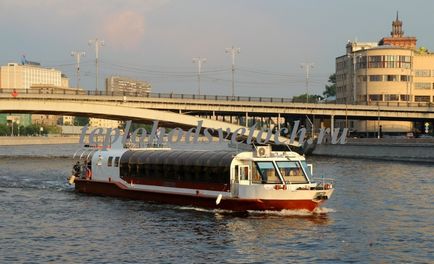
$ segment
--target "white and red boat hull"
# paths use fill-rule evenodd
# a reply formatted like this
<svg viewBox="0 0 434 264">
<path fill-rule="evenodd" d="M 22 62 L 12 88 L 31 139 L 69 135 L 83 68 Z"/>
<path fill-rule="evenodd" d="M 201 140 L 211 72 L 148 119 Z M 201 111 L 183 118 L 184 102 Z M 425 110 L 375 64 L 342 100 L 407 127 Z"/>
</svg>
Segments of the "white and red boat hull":
<svg viewBox="0 0 434 264">
<path fill-rule="evenodd" d="M 326 190 L 297 190 L 299 198 L 295 197 L 283 199 L 251 199 L 231 197 L 229 192 L 226 192 L 221 200 L 217 205 L 216 201 L 217 195 L 211 195 L 207 194 L 207 190 L 190 190 L 190 193 L 171 192 L 169 187 L 166 191 L 149 190 L 133 187 L 120 182 L 109 181 L 111 182 L 80 179 L 75 180 L 75 187 L 78 192 L 91 194 L 95 195 L 117 197 L 121 198 L 148 201 L 171 204 L 182 205 L 188 205 L 198 207 L 236 211 L 261 210 L 270 210 L 274 211 L 287 210 L 305 210 L 312 211 L 325 201 L 324 197 L 330 197 L 334 189 Z M 319 192 L 323 195 L 321 199 L 314 199 L 315 195 Z M 282 192 L 293 192 L 289 190 L 279 190 Z"/>
</svg>

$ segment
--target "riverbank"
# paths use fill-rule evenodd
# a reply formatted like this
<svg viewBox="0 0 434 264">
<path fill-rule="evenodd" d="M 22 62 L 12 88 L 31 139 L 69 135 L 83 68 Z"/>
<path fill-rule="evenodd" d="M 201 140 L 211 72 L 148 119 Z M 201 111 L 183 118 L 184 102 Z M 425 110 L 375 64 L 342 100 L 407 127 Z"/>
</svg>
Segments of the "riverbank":
<svg viewBox="0 0 434 264">
<path fill-rule="evenodd" d="M 338 144 L 334 145 L 330 144 L 324 144 L 316 145 L 311 155 L 336 157 L 355 158 L 361 158 L 379 160 L 408 161 L 425 162 L 434 162 L 434 139 L 427 138 L 425 139 L 402 139 L 384 138 L 380 139 L 370 138 L 365 139 L 348 139 L 346 144 Z"/>
<path fill-rule="evenodd" d="M 38 145 L 61 144 L 79 144 L 80 136 L 33 136 L 29 137 L 25 136 L 0 136 L 0 146 L 26 145 Z M 209 138 L 202 136 L 198 137 L 198 142 L 209 142 Z M 217 137 L 213 137 L 213 142 L 218 142 L 219 139 Z M 185 142 L 185 137 L 179 141 L 181 142 Z M 85 137 L 85 142 L 88 142 L 88 137 Z M 176 142 L 176 137 L 174 139 Z"/>
<path fill-rule="evenodd" d="M 353 158 L 363 158 L 377 160 L 414 161 L 423 162 L 434 162 L 434 139 L 391 139 L 385 138 L 381 139 L 369 138 L 367 139 L 348 139 L 346 144 L 324 144 L 316 145 L 312 155 L 323 156 Z M 72 144 L 79 144 L 79 136 L 63 136 L 21 137 L 15 136 L 13 137 L 0 137 L 0 146 L 39 145 L 48 145 L 55 144 L 59 145 Z"/>
<path fill-rule="evenodd" d="M 60 144 L 78 144 L 79 142 L 79 136 L 36 136 L 32 137 L 20 136 L 4 136 L 0 137 L 0 146 L 26 145 L 39 145 Z"/>
</svg>

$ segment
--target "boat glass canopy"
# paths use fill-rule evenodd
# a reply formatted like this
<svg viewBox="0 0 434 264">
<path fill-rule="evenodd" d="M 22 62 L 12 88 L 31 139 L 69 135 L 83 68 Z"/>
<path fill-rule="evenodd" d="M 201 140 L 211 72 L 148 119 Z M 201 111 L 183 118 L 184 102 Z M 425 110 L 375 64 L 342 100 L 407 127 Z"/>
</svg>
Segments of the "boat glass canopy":
<svg viewBox="0 0 434 264">
<path fill-rule="evenodd" d="M 272 161 L 256 161 L 256 163 L 255 161 L 256 167 L 253 168 L 253 177 L 252 182 L 254 183 L 271 184 L 280 184 L 281 182 L 279 175 Z"/>
<path fill-rule="evenodd" d="M 233 158 L 238 154 L 233 151 L 216 151 L 212 152 L 206 151 L 163 150 L 131 150 L 124 153 L 120 160 L 120 174 L 121 178 L 135 178 L 153 180 L 194 182 L 215 183 L 230 183 L 230 168 Z"/>
<path fill-rule="evenodd" d="M 280 172 L 286 183 L 308 183 L 308 181 L 302 168 L 302 166 L 300 162 L 296 161 L 277 161 L 276 163 L 278 167 Z M 305 171 L 311 171 L 307 168 L 307 164 L 306 167 Z"/>
</svg>

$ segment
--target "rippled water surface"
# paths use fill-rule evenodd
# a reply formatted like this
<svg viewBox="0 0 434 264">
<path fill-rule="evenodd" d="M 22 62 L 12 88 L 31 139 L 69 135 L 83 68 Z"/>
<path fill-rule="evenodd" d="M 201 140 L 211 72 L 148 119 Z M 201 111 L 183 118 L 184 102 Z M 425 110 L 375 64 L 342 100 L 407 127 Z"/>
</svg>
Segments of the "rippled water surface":
<svg viewBox="0 0 434 264">
<path fill-rule="evenodd" d="M 70 145 L 0 147 L 0 263 L 18 262 L 43 263 L 47 262 L 60 263 L 214 263 L 308 263 L 312 262 L 327 263 L 355 262 L 378 263 L 434 263 L 434 165 L 364 160 L 325 158 L 314 157 L 309 159 L 314 165 L 316 175 L 336 178 L 334 195 L 319 212 L 313 214 L 298 211 L 233 213 L 189 207 L 156 204 L 77 194 L 65 182 L 72 165 L 71 157 L 77 146 Z"/>
</svg>

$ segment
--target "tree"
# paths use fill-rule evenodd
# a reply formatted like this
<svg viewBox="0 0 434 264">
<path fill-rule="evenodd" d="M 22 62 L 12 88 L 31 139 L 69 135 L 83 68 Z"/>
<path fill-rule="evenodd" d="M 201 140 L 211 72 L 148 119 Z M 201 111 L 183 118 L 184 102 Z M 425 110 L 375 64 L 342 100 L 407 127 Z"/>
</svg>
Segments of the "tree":
<svg viewBox="0 0 434 264">
<path fill-rule="evenodd" d="M 89 117 L 84 117 L 78 116 L 76 117 L 75 118 L 75 124 L 79 126 L 84 126 L 88 124 L 89 122 Z"/>
<path fill-rule="evenodd" d="M 306 103 L 307 95 L 306 93 L 298 96 L 293 96 L 292 100 L 295 102 Z M 315 103 L 319 101 L 325 99 L 322 96 L 318 95 L 309 95 L 308 100 L 309 103 Z"/>
<path fill-rule="evenodd" d="M 5 136 L 10 135 L 10 128 L 6 125 L 0 124 L 0 136 Z"/>
<path fill-rule="evenodd" d="M 25 128 L 21 130 L 21 134 L 24 135 L 33 135 L 31 136 L 39 134 L 40 128 L 40 126 L 36 124 L 31 124 L 31 125 L 24 127 Z"/>
<path fill-rule="evenodd" d="M 334 96 L 336 96 L 336 74 L 334 73 L 329 76 L 328 83 L 330 83 L 325 86 L 325 92 L 324 90 L 323 94 L 326 98 Z"/>
</svg>

